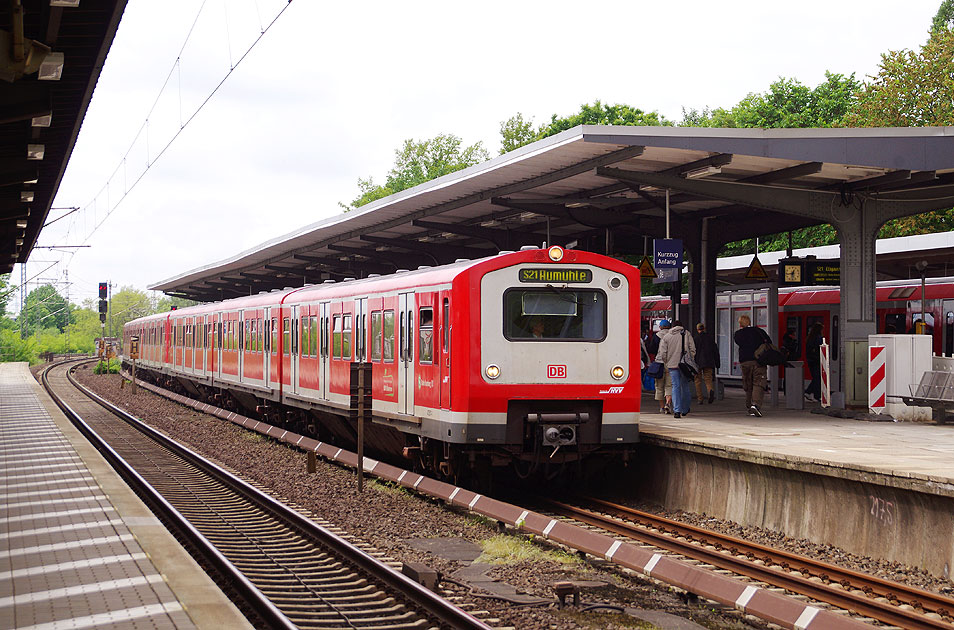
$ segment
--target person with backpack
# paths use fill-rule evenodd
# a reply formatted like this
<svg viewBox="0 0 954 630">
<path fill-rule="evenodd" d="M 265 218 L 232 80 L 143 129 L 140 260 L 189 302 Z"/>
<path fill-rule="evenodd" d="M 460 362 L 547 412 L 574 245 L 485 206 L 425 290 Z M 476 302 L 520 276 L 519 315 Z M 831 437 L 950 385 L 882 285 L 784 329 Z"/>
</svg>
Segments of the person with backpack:
<svg viewBox="0 0 954 630">
<path fill-rule="evenodd" d="M 767 368 L 756 360 L 755 354 L 759 347 L 768 340 L 768 335 L 759 328 L 751 325 L 751 318 L 747 315 L 742 315 L 738 318 L 739 328 L 734 335 L 734 340 L 739 348 L 739 360 L 742 373 L 743 388 L 745 392 L 745 403 L 749 416 L 762 417 L 761 408 L 765 391 Z"/>
<path fill-rule="evenodd" d="M 664 364 L 672 380 L 673 417 L 678 418 L 688 415 L 692 398 L 691 391 L 692 378 L 683 374 L 680 366 L 684 352 L 693 357 L 696 355 L 696 347 L 692 337 L 683 327 L 678 320 L 673 322 L 668 334 L 662 338 L 656 360 Z"/>
</svg>

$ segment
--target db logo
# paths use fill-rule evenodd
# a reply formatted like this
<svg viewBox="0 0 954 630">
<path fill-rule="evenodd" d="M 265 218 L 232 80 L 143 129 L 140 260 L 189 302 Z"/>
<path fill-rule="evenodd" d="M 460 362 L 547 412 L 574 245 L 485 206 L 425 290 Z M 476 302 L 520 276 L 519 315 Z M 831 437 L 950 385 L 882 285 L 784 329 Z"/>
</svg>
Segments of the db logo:
<svg viewBox="0 0 954 630">
<path fill-rule="evenodd" d="M 547 378 L 567 378 L 567 365 L 547 365 Z"/>
</svg>

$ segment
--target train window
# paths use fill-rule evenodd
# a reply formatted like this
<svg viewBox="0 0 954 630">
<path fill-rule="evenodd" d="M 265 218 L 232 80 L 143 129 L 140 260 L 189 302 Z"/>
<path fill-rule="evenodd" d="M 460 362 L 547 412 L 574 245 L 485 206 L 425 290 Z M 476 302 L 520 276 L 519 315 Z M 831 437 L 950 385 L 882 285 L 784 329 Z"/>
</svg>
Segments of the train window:
<svg viewBox="0 0 954 630">
<path fill-rule="evenodd" d="M 361 325 L 358 329 L 358 352 L 362 355 L 359 357 L 363 362 L 368 356 L 368 345 L 367 341 L 368 333 L 368 316 L 363 313 L 361 315 Z"/>
<path fill-rule="evenodd" d="M 291 348 L 291 337 L 290 318 L 286 317 L 282 319 L 282 355 L 289 355 Z"/>
<path fill-rule="evenodd" d="M 343 323 L 341 315 L 334 315 L 332 319 L 333 324 L 332 327 L 332 354 L 333 358 L 340 359 L 342 356 L 342 325 Z"/>
<path fill-rule="evenodd" d="M 299 319 L 294 317 L 291 321 L 290 341 L 291 345 L 291 354 L 300 356 L 301 347 L 299 343 Z"/>
<path fill-rule="evenodd" d="M 399 357 L 402 362 L 407 360 L 406 343 L 406 313 L 401 311 L 399 321 Z"/>
<path fill-rule="evenodd" d="M 318 356 L 319 338 L 318 316 L 311 316 L 308 318 L 309 338 L 309 356 Z"/>
<path fill-rule="evenodd" d="M 383 314 L 383 336 L 382 357 L 385 362 L 391 362 L 395 359 L 393 354 L 395 337 L 394 322 L 394 310 L 386 310 Z"/>
<path fill-rule="evenodd" d="M 277 355 L 278 349 L 278 318 L 271 318 L 270 345 L 270 352 Z"/>
<path fill-rule="evenodd" d="M 342 337 L 342 359 L 351 359 L 351 348 L 352 326 L 352 318 L 351 314 L 346 314 L 343 316 Z"/>
<path fill-rule="evenodd" d="M 449 352 L 450 333 L 450 314 L 449 299 L 444 297 L 443 302 L 442 341 L 442 350 L 445 354 Z"/>
<path fill-rule="evenodd" d="M 407 352 L 406 361 L 412 362 L 414 357 L 413 328 L 413 310 L 407 310 L 407 338 L 406 342 L 407 346 Z"/>
<path fill-rule="evenodd" d="M 382 312 L 376 311 L 371 313 L 371 357 L 372 361 L 380 361 L 382 358 L 382 338 L 381 338 L 383 318 Z"/>
<path fill-rule="evenodd" d="M 504 293 L 504 336 L 509 340 L 558 339 L 588 341 L 602 341 L 606 336 L 607 314 L 605 293 L 601 290 L 585 289 L 574 290 L 550 288 L 510 289 Z"/>
<path fill-rule="evenodd" d="M 433 360 L 433 308 L 427 307 L 419 309 L 419 341 L 418 356 L 420 364 L 432 364 Z"/>
</svg>

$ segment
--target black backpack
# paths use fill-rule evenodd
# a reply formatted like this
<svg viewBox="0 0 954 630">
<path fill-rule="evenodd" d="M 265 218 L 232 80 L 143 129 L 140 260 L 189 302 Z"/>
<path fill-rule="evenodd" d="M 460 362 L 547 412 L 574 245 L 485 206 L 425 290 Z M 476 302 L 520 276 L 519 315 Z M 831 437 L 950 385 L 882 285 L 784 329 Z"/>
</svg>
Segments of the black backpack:
<svg viewBox="0 0 954 630">
<path fill-rule="evenodd" d="M 650 335 L 650 339 L 646 342 L 646 350 L 650 355 L 654 355 L 658 354 L 660 342 L 659 336 L 655 333 Z"/>
</svg>

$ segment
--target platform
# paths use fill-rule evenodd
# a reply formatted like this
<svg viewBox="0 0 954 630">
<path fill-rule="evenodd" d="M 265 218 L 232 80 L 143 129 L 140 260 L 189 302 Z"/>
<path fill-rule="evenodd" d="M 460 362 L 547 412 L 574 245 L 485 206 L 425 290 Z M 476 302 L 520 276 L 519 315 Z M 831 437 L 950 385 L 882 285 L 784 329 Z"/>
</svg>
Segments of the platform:
<svg viewBox="0 0 954 630">
<path fill-rule="evenodd" d="M 726 388 L 726 398 L 711 405 L 693 402 L 689 416 L 678 418 L 657 412 L 658 405 L 647 392 L 642 398 L 640 469 L 641 495 L 668 507 L 704 513 L 753 526 L 764 527 L 817 542 L 838 545 L 853 552 L 921 566 L 939 575 L 950 575 L 954 560 L 954 540 L 949 519 L 954 510 L 954 426 L 903 422 L 874 422 L 785 409 L 782 395 L 779 407 L 764 406 L 762 418 L 747 415 L 740 388 Z"/>
<path fill-rule="evenodd" d="M 760 458 L 775 457 L 795 465 L 824 466 L 843 470 L 847 475 L 850 470 L 896 478 L 897 483 L 909 488 L 922 483 L 929 492 L 954 496 L 954 426 L 905 422 L 874 422 L 840 418 L 811 412 L 818 404 L 806 403 L 806 409 L 801 411 L 785 409 L 782 394 L 779 407 L 763 406 L 763 418 L 746 415 L 741 389 L 726 388 L 726 398 L 711 405 L 694 402 L 689 416 L 678 419 L 656 412 L 657 404 L 644 396 L 640 423 L 642 436 L 666 439 L 718 449 L 741 456 L 747 451 L 758 453 Z"/>
<path fill-rule="evenodd" d="M 251 628 L 247 621 L 157 519 L 64 416 L 31 375 L 26 363 L 0 363 L 0 545 L 0 627 L 51 630 L 63 628 Z"/>
</svg>

